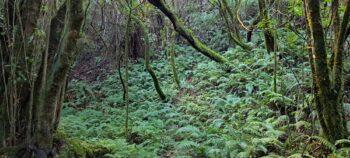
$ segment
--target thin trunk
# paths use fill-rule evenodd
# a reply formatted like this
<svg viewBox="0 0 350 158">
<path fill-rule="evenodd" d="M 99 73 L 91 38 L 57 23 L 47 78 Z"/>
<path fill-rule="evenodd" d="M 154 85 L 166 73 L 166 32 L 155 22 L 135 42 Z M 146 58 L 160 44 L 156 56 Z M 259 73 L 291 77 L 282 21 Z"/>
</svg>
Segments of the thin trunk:
<svg viewBox="0 0 350 158">
<path fill-rule="evenodd" d="M 167 47 L 167 39 L 166 35 L 167 33 L 167 29 L 166 25 L 163 25 L 163 26 L 160 31 L 161 48 L 161 50 Z M 168 55 L 167 51 L 164 51 L 164 55 L 166 60 L 168 59 Z M 144 36 L 146 36 L 145 34 Z"/>
<path fill-rule="evenodd" d="M 175 38 L 176 34 L 173 30 L 172 32 L 171 37 L 171 41 L 172 45 L 171 43 L 170 53 L 170 57 L 173 75 L 174 82 L 176 83 L 177 87 L 181 88 L 179 87 L 181 86 L 180 83 L 177 72 L 175 58 Z"/>
<path fill-rule="evenodd" d="M 122 51 L 123 53 L 122 47 L 118 46 L 120 41 L 118 37 L 119 37 L 118 31 L 116 31 L 116 45 L 115 43 L 116 47 L 115 51 L 116 61 L 116 65 L 120 81 L 122 85 L 123 95 L 123 101 L 125 101 L 125 93 L 126 95 L 125 83 L 123 79 L 122 70 L 121 72 L 122 65 L 123 55 Z"/>
<path fill-rule="evenodd" d="M 3 9 L 7 12 L 5 14 L 4 27 L 7 27 L 4 35 L 1 35 L 1 60 L 7 65 L 11 65 L 11 67 L 1 69 L 1 87 L 5 89 L 0 88 L 1 90 L 0 103 L 4 117 L 0 121 L 3 126 L 3 131 L 5 134 L 0 137 L 4 137 L 0 141 L 2 141 L 0 146 L 12 146 L 17 144 L 26 140 L 26 132 L 24 127 L 28 127 L 31 122 L 27 119 L 30 114 L 28 106 L 30 106 L 33 99 L 32 95 L 33 91 L 32 83 L 34 82 L 35 78 L 34 72 L 37 65 L 37 63 L 28 62 L 28 58 L 34 60 L 40 55 L 36 49 L 37 42 L 33 38 L 40 11 L 41 1 L 28 0 L 20 4 L 18 1 L 6 1 Z M 18 73 L 22 75 L 18 77 Z M 7 139 L 7 143 L 3 142 Z"/>
<path fill-rule="evenodd" d="M 274 52 L 274 89 L 273 89 L 276 94 L 277 92 L 277 75 L 278 71 L 277 73 L 278 69 L 277 71 L 278 67 L 278 62 L 277 53 L 276 49 L 277 50 L 276 46 L 277 48 L 277 42 L 275 37 L 274 39 L 274 50 L 273 48 Z M 277 31 L 275 31 L 275 36 L 276 38 Z"/>
<path fill-rule="evenodd" d="M 176 39 L 176 34 L 175 30 L 171 30 L 171 40 L 170 57 L 172 58 L 170 58 L 172 69 L 174 82 L 175 82 L 178 88 L 180 88 L 181 87 L 177 72 L 176 66 L 175 55 L 175 46 L 176 42 L 175 37 Z M 172 1 L 172 7 L 173 7 L 175 11 L 177 7 L 176 6 L 175 1 Z"/>
<path fill-rule="evenodd" d="M 268 10 L 266 6 L 266 1 L 264 0 L 259 0 L 259 10 L 261 19 L 264 25 L 263 31 L 264 33 L 265 41 L 265 45 L 268 52 L 274 52 L 274 73 L 273 86 L 273 90 L 276 94 L 277 92 L 277 61 L 278 63 L 277 54 L 277 45 L 276 38 L 277 30 L 273 31 L 272 32 L 272 27 L 269 20 L 270 20 L 269 17 Z"/>
<path fill-rule="evenodd" d="M 228 13 L 229 17 L 230 17 L 228 21 L 231 21 L 230 25 L 231 31 L 236 39 L 240 41 L 241 41 L 241 37 L 239 31 L 238 23 L 239 23 L 237 19 L 237 15 L 234 13 L 232 11 L 228 4 L 227 0 L 221 0 L 222 7 L 221 5 L 222 10 L 226 13 Z M 234 10 L 238 10 L 240 5 L 240 1 L 238 0 L 238 1 L 236 0 L 235 3 L 235 5 Z"/>
<path fill-rule="evenodd" d="M 277 78 L 278 68 L 278 64 L 277 49 L 278 49 L 277 47 L 278 45 L 277 40 L 278 36 L 277 35 L 278 33 L 277 28 L 278 30 L 277 25 L 276 23 L 273 33 L 274 33 L 273 36 L 274 41 L 272 42 L 274 42 L 273 46 L 275 47 L 273 48 L 274 54 L 274 92 L 277 93 Z M 276 8 L 278 10 L 280 10 L 281 1 L 279 0 L 279 1 L 275 3 L 277 3 Z M 276 19 L 280 19 L 279 15 L 277 15 Z"/>
<path fill-rule="evenodd" d="M 128 138 L 129 136 L 129 97 L 128 92 L 129 94 L 129 88 L 128 84 L 129 80 L 129 63 L 130 45 L 129 37 L 131 30 L 131 17 L 132 11 L 130 10 L 128 19 L 125 37 L 125 53 L 124 57 L 125 71 L 125 83 L 124 81 L 125 88 L 124 95 L 125 100 L 124 101 L 126 110 L 125 113 L 125 137 Z"/>
<path fill-rule="evenodd" d="M 265 45 L 268 52 L 273 52 L 275 47 L 274 44 L 275 37 L 274 36 L 271 30 L 272 29 L 271 25 L 270 27 L 269 16 L 265 1 L 266 0 L 259 0 L 259 8 L 260 16 L 264 25 L 263 31 L 264 33 L 265 41 Z"/>
<path fill-rule="evenodd" d="M 63 108 L 62 104 L 63 105 L 65 93 L 67 85 L 68 79 L 67 81 L 68 76 L 66 75 L 67 76 L 63 79 L 64 81 L 63 85 L 59 93 L 59 95 L 57 101 L 57 105 L 54 114 L 53 127 L 54 131 L 57 131 L 58 128 L 61 115 L 61 113 Z"/>
<path fill-rule="evenodd" d="M 246 38 L 247 42 L 251 42 L 253 34 L 253 32 L 256 26 L 261 20 L 260 16 L 258 15 L 253 21 L 248 28 L 250 29 L 247 31 L 247 36 Z"/>
<path fill-rule="evenodd" d="M 335 23 L 339 26 L 334 26 L 334 28 L 336 28 L 335 34 L 336 34 L 333 52 L 333 56 L 331 65 L 332 71 L 332 77 L 334 89 L 338 91 L 343 92 L 342 88 L 343 86 L 343 78 L 344 58 L 344 53 L 345 55 L 344 47 L 346 40 L 346 35 L 347 27 L 349 23 L 350 15 L 350 0 L 348 0 L 347 3 L 345 12 L 342 20 L 341 23 L 339 19 L 338 11 L 335 11 L 332 13 L 338 15 L 338 18 L 334 17 L 340 22 Z"/>
<path fill-rule="evenodd" d="M 1 63 L 0 72 L 0 148 L 5 147 L 6 135 L 6 125 L 7 127 L 6 114 L 5 102 L 6 94 L 6 87 L 7 83 L 5 71 L 5 65 L 8 61 L 6 53 L 8 48 L 7 47 L 7 36 L 4 34 L 0 34 L 0 65 Z M 0 32 L 5 32 L 5 28 L 4 26 L 0 26 Z M 1 24 L 2 23 L 5 23 L 4 20 L 0 19 Z M 2 7 L 1 7 L 0 9 L 6 9 Z"/>
<path fill-rule="evenodd" d="M 150 57 L 151 59 L 150 52 L 150 44 L 148 34 L 148 29 L 142 21 L 135 16 L 131 15 L 133 20 L 135 20 L 141 27 L 144 35 L 145 49 L 145 65 L 146 69 L 149 73 L 151 76 L 156 90 L 158 94 L 161 99 L 162 100 L 166 100 L 166 96 L 162 90 L 158 79 L 155 73 L 150 64 Z"/>
</svg>

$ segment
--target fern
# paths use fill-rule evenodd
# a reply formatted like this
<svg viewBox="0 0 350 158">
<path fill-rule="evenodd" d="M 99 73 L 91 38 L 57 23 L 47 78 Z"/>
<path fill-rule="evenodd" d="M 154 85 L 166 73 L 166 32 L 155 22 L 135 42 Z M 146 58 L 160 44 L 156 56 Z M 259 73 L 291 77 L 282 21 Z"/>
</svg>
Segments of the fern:
<svg viewBox="0 0 350 158">
<path fill-rule="evenodd" d="M 305 153 L 303 155 L 300 153 L 297 153 L 293 154 L 287 157 L 290 158 L 300 158 L 304 157 L 309 158 L 315 158 L 315 157 L 309 154 Z"/>
<path fill-rule="evenodd" d="M 337 146 L 339 146 L 345 144 L 350 144 L 350 140 L 348 139 L 339 139 L 341 140 L 337 140 L 334 145 Z"/>
<path fill-rule="evenodd" d="M 176 134 L 187 134 L 185 133 L 191 134 L 189 135 L 196 137 L 200 137 L 198 136 L 202 133 L 200 131 L 197 127 L 189 125 L 184 127 L 179 128 L 176 132 Z"/>
<path fill-rule="evenodd" d="M 281 86 L 285 87 L 277 93 L 271 91 L 272 74 L 273 70 L 272 55 L 262 48 L 257 48 L 248 53 L 239 48 L 230 48 L 224 54 L 233 64 L 223 66 L 193 54 L 195 50 L 188 46 L 176 44 L 175 49 L 180 55 L 176 59 L 179 76 L 182 81 L 181 88 L 174 88 L 173 80 L 169 74 L 171 66 L 163 60 L 154 60 L 153 65 L 157 71 L 163 85 L 168 88 L 164 89 L 169 97 L 169 102 L 164 103 L 159 100 L 154 90 L 151 78 L 144 70 L 143 62 L 130 64 L 130 127 L 134 136 L 128 140 L 124 139 L 123 131 L 125 118 L 120 81 L 117 74 L 112 73 L 103 81 L 96 83 L 86 83 L 82 81 L 74 81 L 69 85 L 67 94 L 72 96 L 71 100 L 65 104 L 60 127 L 71 137 L 79 138 L 87 142 L 98 144 L 112 150 L 107 156 L 112 157 L 161 157 L 168 154 L 172 157 L 258 157 L 257 154 L 262 154 L 266 157 L 278 157 L 287 154 L 298 157 L 302 151 L 305 141 L 309 137 L 307 133 L 311 124 L 303 118 L 302 110 L 289 114 L 282 115 L 277 111 L 273 111 L 267 104 L 272 102 L 279 105 L 291 107 L 295 105 L 295 98 L 300 98 L 294 77 L 290 72 L 278 71 L 278 75 L 282 81 Z M 227 36 L 220 30 L 212 30 L 213 38 L 208 40 L 214 42 L 212 47 L 224 47 L 228 43 Z M 339 140 L 335 145 L 313 138 L 321 142 L 323 146 L 342 155 L 346 154 L 345 148 L 335 151 L 335 146 L 349 143 L 348 140 Z M 297 76 L 309 80 L 303 73 L 311 73 L 304 63 L 297 62 L 293 68 Z M 205 26 L 205 19 L 215 20 L 214 12 L 201 17 L 196 23 Z M 312 157 L 306 153 L 313 154 L 310 144 L 305 151 L 305 157 Z M 286 135 L 287 129 L 289 134 L 286 141 L 279 141 L 280 135 Z M 297 117 L 298 122 L 288 125 L 290 117 Z M 294 127 L 305 129 L 305 133 L 299 133 Z M 286 63 L 281 59 L 280 66 L 287 67 Z M 304 109 L 307 104 L 302 104 L 299 108 Z M 302 83 L 304 87 L 308 87 L 306 83 Z M 295 58 L 287 56 L 288 60 Z M 85 104 L 90 106 L 81 108 Z M 300 118 L 296 115 L 300 111 Z M 203 14 L 198 14 L 194 19 Z M 98 96 L 96 92 L 103 94 Z M 285 150 L 286 146 L 291 147 Z"/>
<path fill-rule="evenodd" d="M 301 127 L 306 128 L 310 128 L 311 127 L 311 123 L 310 123 L 306 121 L 302 120 L 297 122 L 293 125 L 296 126 L 297 129 L 300 129 Z"/>
<path fill-rule="evenodd" d="M 187 149 L 187 150 L 194 147 L 198 147 L 199 145 L 199 144 L 193 141 L 188 140 L 184 140 L 180 142 L 179 142 L 176 147 L 179 149 Z"/>
<path fill-rule="evenodd" d="M 336 151 L 336 146 L 332 143 L 328 141 L 328 140 L 322 137 L 318 136 L 312 136 L 311 139 L 314 139 L 318 141 L 325 147 L 333 152 Z"/>
</svg>

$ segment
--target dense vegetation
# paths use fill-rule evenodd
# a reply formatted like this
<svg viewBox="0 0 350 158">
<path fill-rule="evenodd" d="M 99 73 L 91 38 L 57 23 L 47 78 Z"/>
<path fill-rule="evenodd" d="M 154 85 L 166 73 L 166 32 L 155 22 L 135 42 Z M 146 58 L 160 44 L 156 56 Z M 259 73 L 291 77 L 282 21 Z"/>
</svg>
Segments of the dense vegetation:
<svg viewBox="0 0 350 158">
<path fill-rule="evenodd" d="M 350 140 L 347 123 L 350 117 L 350 64 L 349 60 L 350 40 L 350 0 L 196 0 L 192 1 L 176 0 L 36 0 L 16 1 L 6 0 L 0 3 L 0 56 L 1 60 L 0 97 L 0 157 L 34 157 L 39 158 L 64 157 L 103 157 L 130 158 L 177 157 L 215 158 L 228 157 L 232 158 L 259 157 L 350 157 Z"/>
</svg>

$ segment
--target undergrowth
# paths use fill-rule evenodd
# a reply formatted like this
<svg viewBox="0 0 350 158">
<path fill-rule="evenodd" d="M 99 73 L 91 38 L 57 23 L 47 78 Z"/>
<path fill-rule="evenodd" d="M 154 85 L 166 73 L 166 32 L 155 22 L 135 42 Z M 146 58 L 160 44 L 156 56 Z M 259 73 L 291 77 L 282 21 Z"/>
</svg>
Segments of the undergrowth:
<svg viewBox="0 0 350 158">
<path fill-rule="evenodd" d="M 179 76 L 181 83 L 181 88 L 177 88 L 172 79 L 170 61 L 155 61 L 153 66 L 160 80 L 161 86 L 169 99 L 165 102 L 161 101 L 155 91 L 150 75 L 145 71 L 143 63 L 134 63 L 130 68 L 129 92 L 130 96 L 130 121 L 131 133 L 129 138 L 124 137 L 124 128 L 125 112 L 123 101 L 123 91 L 117 72 L 110 74 L 106 80 L 92 83 L 87 83 L 83 81 L 73 81 L 69 84 L 60 126 L 60 130 L 70 139 L 75 139 L 84 143 L 104 148 L 106 152 L 95 153 L 95 157 L 133 157 L 137 158 L 170 157 L 186 158 L 184 157 L 213 158 L 230 157 L 234 158 L 257 157 L 318 157 L 324 155 L 343 157 L 349 156 L 349 148 L 340 148 L 341 144 L 347 144 L 350 140 L 342 140 L 334 144 L 330 143 L 318 136 L 318 125 L 313 107 L 312 96 L 307 94 L 311 91 L 310 74 L 307 60 L 295 60 L 300 58 L 307 59 L 305 54 L 290 56 L 287 51 L 279 54 L 277 81 L 278 91 L 273 93 L 273 75 L 274 69 L 273 54 L 268 54 L 264 49 L 255 49 L 250 52 L 246 52 L 238 48 L 227 50 L 224 55 L 233 63 L 229 66 L 224 66 L 208 60 L 192 53 L 194 50 L 188 47 L 176 46 L 176 52 L 181 55 L 176 58 Z"/>
</svg>

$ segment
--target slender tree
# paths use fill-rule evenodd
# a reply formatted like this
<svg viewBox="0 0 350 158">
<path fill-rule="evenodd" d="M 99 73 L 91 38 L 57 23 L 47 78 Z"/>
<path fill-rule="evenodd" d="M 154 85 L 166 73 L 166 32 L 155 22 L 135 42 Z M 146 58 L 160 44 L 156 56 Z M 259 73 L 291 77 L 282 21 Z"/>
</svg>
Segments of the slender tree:
<svg viewBox="0 0 350 158">
<path fill-rule="evenodd" d="M 175 30 L 171 30 L 171 39 L 170 56 L 170 60 L 172 68 L 173 76 L 174 81 L 179 88 L 180 86 L 180 82 L 177 71 L 175 57 L 175 45 L 176 41 L 175 40 L 176 34 Z M 172 8 L 173 6 L 174 10 L 176 10 L 176 6 L 175 1 L 172 1 Z"/>
<path fill-rule="evenodd" d="M 131 31 L 132 23 L 131 19 L 132 13 L 131 5 L 132 4 L 128 3 L 129 10 L 127 23 L 126 27 L 125 40 L 125 46 L 124 57 L 125 75 L 125 80 L 123 84 L 124 86 L 124 102 L 126 111 L 125 112 L 125 134 L 126 138 L 128 138 L 130 133 L 129 132 L 129 84 L 129 62 L 130 46 L 130 41 L 129 36 Z"/>
<path fill-rule="evenodd" d="M 134 19 L 137 24 L 141 26 L 144 35 L 145 49 L 145 67 L 148 72 L 151 76 L 156 90 L 159 96 L 162 100 L 165 100 L 166 98 L 166 96 L 162 90 L 158 79 L 152 67 L 151 68 L 150 59 L 151 59 L 150 52 L 150 44 L 148 34 L 148 29 L 144 23 L 137 17 L 132 15 L 132 19 Z"/>
<path fill-rule="evenodd" d="M 175 57 L 175 40 L 176 32 L 172 32 L 171 35 L 171 40 L 170 55 L 170 60 L 172 68 L 173 76 L 174 81 L 179 88 L 180 86 L 180 82 L 177 71 Z"/>
</svg>

